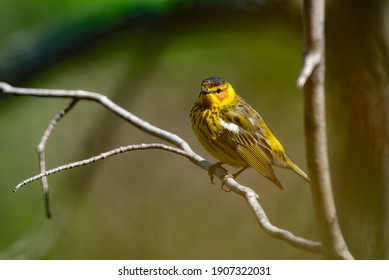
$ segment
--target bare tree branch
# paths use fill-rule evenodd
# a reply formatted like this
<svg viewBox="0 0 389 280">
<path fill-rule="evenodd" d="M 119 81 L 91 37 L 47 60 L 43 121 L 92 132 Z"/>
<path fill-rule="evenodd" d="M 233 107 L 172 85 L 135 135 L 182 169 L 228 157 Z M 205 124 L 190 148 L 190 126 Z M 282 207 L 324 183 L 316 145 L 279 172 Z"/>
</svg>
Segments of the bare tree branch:
<svg viewBox="0 0 389 280">
<path fill-rule="evenodd" d="M 90 158 L 75 162 L 63 165 L 53 169 L 46 171 L 42 172 L 39 174 L 28 179 L 24 180 L 16 186 L 13 190 L 14 193 L 23 186 L 32 182 L 40 179 L 50 175 L 56 173 L 63 171 L 81 166 L 87 165 L 107 158 L 118 154 L 137 150 L 156 149 L 160 149 L 178 154 L 186 157 L 192 159 L 190 154 L 180 149 L 163 144 L 155 143 L 148 144 L 130 145 L 121 147 L 105 152 L 101 153 L 100 155 L 94 156 Z"/>
<path fill-rule="evenodd" d="M 295 236 L 291 232 L 276 227 L 271 224 L 266 215 L 262 207 L 258 201 L 258 195 L 251 189 L 246 187 L 239 184 L 227 175 L 228 178 L 225 179 L 226 184 L 236 193 L 244 197 L 250 208 L 254 214 L 259 224 L 264 231 L 271 236 L 277 239 L 283 240 L 294 247 L 306 250 L 315 253 L 322 253 L 322 244 L 319 242 L 315 242 L 308 240 Z"/>
<path fill-rule="evenodd" d="M 207 171 L 213 164 L 192 151 L 187 142 L 175 134 L 169 132 L 156 127 L 132 114 L 113 102 L 105 96 L 98 93 L 76 90 L 60 90 L 40 89 L 18 88 L 2 82 L 0 82 L 0 88 L 5 95 L 65 98 L 71 98 L 75 100 L 84 99 L 94 101 L 99 103 L 117 115 L 135 126 L 141 130 L 158 138 L 166 141 L 176 146 L 174 147 L 159 143 L 149 144 L 132 145 L 118 148 L 88 159 L 68 164 L 49 170 L 25 180 L 18 184 L 14 189 L 15 192 L 21 187 L 35 180 L 46 177 L 51 174 L 79 166 L 83 166 L 114 155 L 128 151 L 146 149 L 160 149 L 175 153 L 186 157 L 198 166 Z M 257 220 L 260 226 L 266 233 L 275 238 L 282 240 L 291 245 L 297 248 L 316 253 L 322 252 L 322 247 L 321 243 L 308 240 L 298 237 L 288 231 L 278 228 L 271 224 L 266 215 L 258 200 L 258 196 L 253 190 L 238 183 L 227 172 L 224 168 L 216 168 L 215 174 L 231 191 L 245 198 Z"/>
<path fill-rule="evenodd" d="M 164 140 L 185 150 L 192 153 L 193 152 L 187 143 L 183 139 L 176 135 L 167 131 L 154 126 L 132 114 L 123 108 L 111 101 L 110 99 L 103 95 L 98 93 L 80 90 L 69 90 L 47 89 L 41 89 L 23 88 L 13 87 L 6 83 L 0 82 L 0 88 L 2 88 L 4 94 L 19 96 L 51 97 L 80 99 L 94 101 L 99 103 L 123 119 L 127 121 L 139 129 L 160 139 Z M 206 169 L 208 166 L 204 166 Z"/>
<path fill-rule="evenodd" d="M 304 46 L 305 51 L 304 64 L 302 73 L 298 79 L 298 85 L 304 85 L 305 101 L 305 117 L 306 139 L 308 166 L 312 183 L 312 187 L 311 191 L 319 227 L 320 234 L 323 245 L 323 252 L 326 257 L 340 259 L 353 259 L 343 238 L 338 221 L 335 206 L 332 189 L 328 158 L 325 109 L 324 80 L 325 71 L 324 56 L 324 0 L 304 0 L 304 31 L 305 35 Z"/>
<path fill-rule="evenodd" d="M 52 132 L 59 121 L 75 106 L 79 99 L 74 99 L 67 107 L 59 112 L 50 122 L 42 137 L 40 142 L 37 147 L 39 157 L 40 169 L 41 173 L 44 173 L 46 171 L 45 152 L 45 146 Z M 43 176 L 41 179 L 42 187 L 44 195 L 44 200 L 46 216 L 47 218 L 51 218 L 51 213 L 49 195 L 49 190 L 48 186 L 47 177 Z"/>
</svg>

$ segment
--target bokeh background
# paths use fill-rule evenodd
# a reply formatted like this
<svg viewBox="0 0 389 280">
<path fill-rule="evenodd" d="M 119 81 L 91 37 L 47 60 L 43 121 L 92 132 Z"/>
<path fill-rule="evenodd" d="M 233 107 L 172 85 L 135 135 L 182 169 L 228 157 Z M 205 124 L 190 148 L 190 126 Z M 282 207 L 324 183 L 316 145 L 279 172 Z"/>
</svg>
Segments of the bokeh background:
<svg viewBox="0 0 389 280">
<path fill-rule="evenodd" d="M 295 83 L 301 65 L 302 31 L 299 1 L 180 1 L 157 0 L 141 1 L 115 0 L 111 1 L 79 0 L 48 1 L 4 0 L 0 12 L 0 80 L 19 86 L 64 89 L 81 89 L 105 94 L 115 102 L 148 122 L 182 136 L 202 157 L 215 161 L 198 143 L 190 127 L 189 112 L 198 94 L 201 81 L 208 76 L 219 76 L 231 82 L 235 88 L 262 116 L 288 152 L 301 168 L 306 170 L 304 141 L 302 92 L 296 89 Z M 71 100 L 24 97 L 1 97 L 0 101 L 0 258 L 5 259 L 316 259 L 322 257 L 292 247 L 265 234 L 259 227 L 244 200 L 236 195 L 222 191 L 219 184 L 211 185 L 208 174 L 184 158 L 161 151 L 147 151 L 126 153 L 94 164 L 50 176 L 49 182 L 53 216 L 50 220 L 45 219 L 40 182 L 34 182 L 15 194 L 11 190 L 19 181 L 38 173 L 38 157 L 36 147 L 51 118 Z M 141 132 L 98 105 L 83 100 L 57 127 L 47 145 L 46 155 L 48 168 L 89 157 L 122 145 L 157 142 L 154 138 Z M 289 170 L 276 169 L 277 174 L 284 186 L 283 192 L 252 169 L 239 176 L 239 182 L 252 188 L 260 195 L 260 201 L 272 223 L 305 238 L 318 240 L 318 236 L 308 184 Z"/>
</svg>

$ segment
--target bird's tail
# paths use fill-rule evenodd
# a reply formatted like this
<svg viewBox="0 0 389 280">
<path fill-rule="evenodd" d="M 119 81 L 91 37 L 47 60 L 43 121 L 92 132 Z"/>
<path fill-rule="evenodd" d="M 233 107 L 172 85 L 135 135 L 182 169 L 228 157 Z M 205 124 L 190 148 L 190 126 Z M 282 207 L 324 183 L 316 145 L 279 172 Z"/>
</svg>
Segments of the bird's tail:
<svg viewBox="0 0 389 280">
<path fill-rule="evenodd" d="M 297 166 L 294 162 L 288 155 L 284 153 L 285 159 L 288 167 L 294 171 L 297 174 L 301 177 L 308 182 L 310 182 L 310 179 L 304 171 Z"/>
</svg>

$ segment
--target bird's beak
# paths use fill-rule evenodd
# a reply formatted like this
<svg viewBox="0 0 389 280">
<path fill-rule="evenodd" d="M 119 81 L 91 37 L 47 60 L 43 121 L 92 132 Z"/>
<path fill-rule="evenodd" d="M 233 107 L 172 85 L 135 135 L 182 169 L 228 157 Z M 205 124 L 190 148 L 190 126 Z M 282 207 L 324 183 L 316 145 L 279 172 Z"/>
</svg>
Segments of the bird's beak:
<svg viewBox="0 0 389 280">
<path fill-rule="evenodd" d="M 202 94 L 208 94 L 209 92 L 207 88 L 202 88 L 200 92 L 200 96 Z"/>
</svg>

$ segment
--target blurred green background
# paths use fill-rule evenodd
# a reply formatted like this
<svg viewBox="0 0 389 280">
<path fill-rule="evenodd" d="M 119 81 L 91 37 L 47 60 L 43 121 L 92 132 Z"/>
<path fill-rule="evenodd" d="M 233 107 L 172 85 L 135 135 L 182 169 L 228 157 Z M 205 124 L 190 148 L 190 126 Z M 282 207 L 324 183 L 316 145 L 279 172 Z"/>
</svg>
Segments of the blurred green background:
<svg viewBox="0 0 389 280">
<path fill-rule="evenodd" d="M 306 171 L 303 127 L 302 94 L 296 89 L 295 82 L 301 63 L 301 28 L 298 3 L 291 1 L 126 1 L 122 0 L 106 1 L 79 0 L 51 1 L 6 0 L 2 3 L 0 33 L 0 80 L 19 86 L 64 89 L 80 89 L 99 92 L 150 123 L 177 134 L 187 140 L 194 150 L 211 161 L 215 161 L 198 143 L 190 127 L 189 112 L 198 94 L 201 81 L 208 76 L 220 76 L 232 83 L 238 93 L 257 109 L 293 159 Z M 5 259 L 314 259 L 322 257 L 292 247 L 265 234 L 259 227 L 243 199 L 220 189 L 219 183 L 212 185 L 207 174 L 183 157 L 160 151 L 131 152 L 84 167 L 60 173 L 49 177 L 53 217 L 50 221 L 45 218 L 40 183 L 36 181 L 13 195 L 12 188 L 20 181 L 38 173 L 37 144 L 52 117 L 71 100 L 0 96 L 0 222 L 0 258 Z M 83 159 L 119 146 L 160 141 L 141 132 L 98 105 L 82 101 L 57 127 L 47 145 L 46 155 L 48 168 Z M 271 222 L 296 234 L 314 240 L 318 239 L 308 184 L 289 170 L 276 169 L 276 173 L 285 187 L 283 192 L 252 169 L 244 172 L 237 181 L 256 190 Z"/>
</svg>

